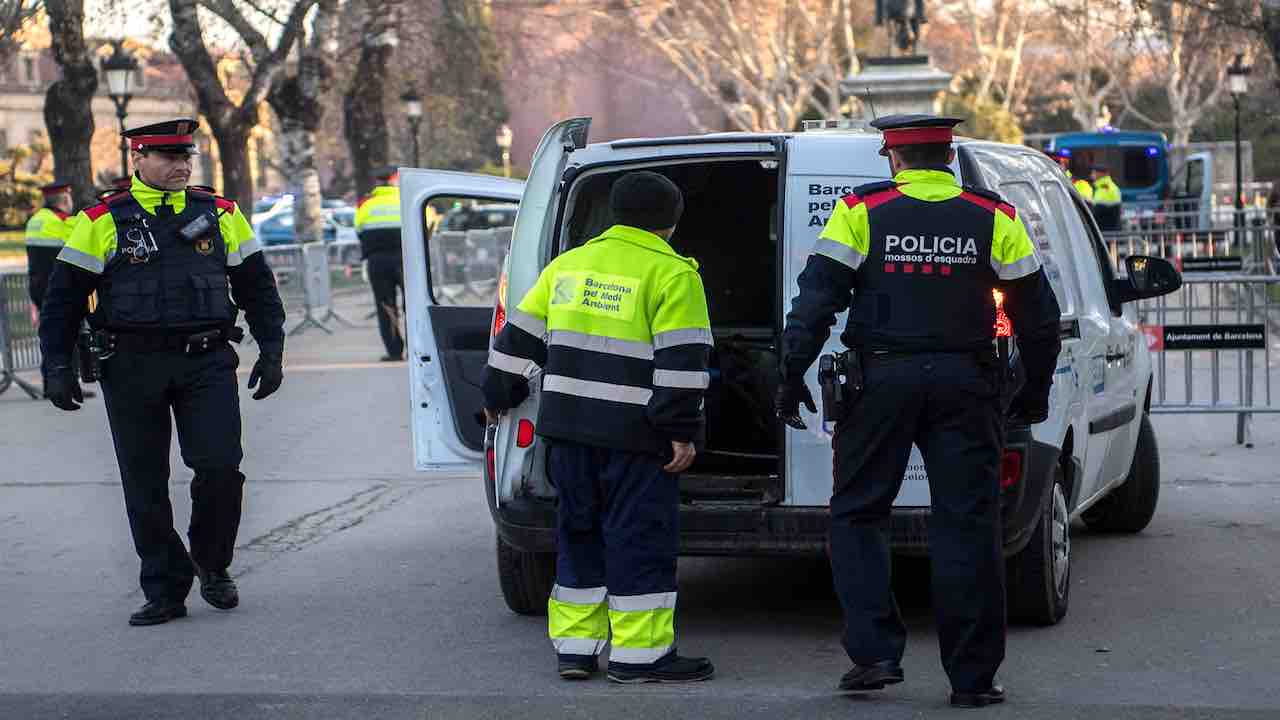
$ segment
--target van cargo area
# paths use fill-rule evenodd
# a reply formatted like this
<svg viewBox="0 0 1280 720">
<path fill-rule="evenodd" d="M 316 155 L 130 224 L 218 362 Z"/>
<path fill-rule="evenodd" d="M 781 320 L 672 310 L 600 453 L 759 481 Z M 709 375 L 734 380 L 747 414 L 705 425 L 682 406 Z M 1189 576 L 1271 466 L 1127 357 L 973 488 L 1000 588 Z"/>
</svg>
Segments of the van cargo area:
<svg viewBox="0 0 1280 720">
<path fill-rule="evenodd" d="M 670 242 L 676 251 L 699 261 L 715 340 L 711 363 L 711 383 L 706 396 L 707 431 L 705 445 L 691 469 L 680 478 L 685 503 L 741 502 L 771 504 L 782 501 L 782 431 L 771 406 L 778 379 L 777 333 L 778 259 L 776 216 L 779 183 L 776 160 L 761 158 L 686 162 L 643 168 L 667 175 L 684 192 L 684 213 Z M 622 170 L 584 173 L 573 187 L 565 247 L 571 247 L 599 234 L 611 224 L 608 202 L 612 182 L 633 167 Z"/>
</svg>

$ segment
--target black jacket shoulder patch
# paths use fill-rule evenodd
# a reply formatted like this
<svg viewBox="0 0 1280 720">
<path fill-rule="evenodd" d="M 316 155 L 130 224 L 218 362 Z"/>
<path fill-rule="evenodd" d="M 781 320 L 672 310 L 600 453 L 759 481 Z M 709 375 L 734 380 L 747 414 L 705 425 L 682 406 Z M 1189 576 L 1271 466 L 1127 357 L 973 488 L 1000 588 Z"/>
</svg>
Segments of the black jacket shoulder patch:
<svg viewBox="0 0 1280 720">
<path fill-rule="evenodd" d="M 897 187 L 897 183 L 891 180 L 866 184 L 857 187 L 853 190 L 853 194 L 861 198 L 864 198 L 872 194 L 895 188 Z"/>
</svg>

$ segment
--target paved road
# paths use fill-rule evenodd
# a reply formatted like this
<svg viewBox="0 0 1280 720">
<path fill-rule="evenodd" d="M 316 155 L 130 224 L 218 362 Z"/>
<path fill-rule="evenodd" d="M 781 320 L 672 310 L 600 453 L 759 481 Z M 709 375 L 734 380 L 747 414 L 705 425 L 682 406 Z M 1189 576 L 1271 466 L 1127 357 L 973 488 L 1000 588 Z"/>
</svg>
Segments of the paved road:
<svg viewBox="0 0 1280 720">
<path fill-rule="evenodd" d="M 514 616 L 504 606 L 495 579 L 492 532 L 477 475 L 420 475 L 410 471 L 406 367 L 369 362 L 380 354 L 374 329 L 362 327 L 329 337 L 309 331 L 290 345 L 290 372 L 278 397 L 258 403 L 243 394 L 249 484 L 236 564 L 244 604 L 231 614 L 213 610 L 192 594 L 190 618 L 155 628 L 130 628 L 124 620 L 142 599 L 100 399 L 73 415 L 6 393 L 0 403 L 0 718 L 650 718 L 906 718 L 963 716 L 949 709 L 920 565 L 903 566 L 903 599 L 911 631 L 904 685 L 870 698 L 842 697 L 833 687 L 848 663 L 837 641 L 841 620 L 824 565 L 814 561 L 692 559 L 681 563 L 681 650 L 713 656 L 720 674 L 711 682 L 684 688 L 614 687 L 601 680 L 569 686 L 554 677 L 542 619 Z M 1280 484 L 1273 467 L 1280 456 L 1280 421 L 1259 418 L 1254 449 L 1236 448 L 1230 418 L 1158 418 L 1164 473 L 1160 511 L 1148 531 L 1133 537 L 1101 536 L 1076 528 L 1071 614 L 1054 629 L 1014 628 L 1002 677 L 1012 701 L 984 715 L 1002 718 L 1274 718 L 1280 715 L 1280 624 L 1277 620 Z M 188 520 L 188 478 L 175 452 L 173 495 L 180 528 Z M 363 320 L 367 305 L 343 311 Z"/>
</svg>

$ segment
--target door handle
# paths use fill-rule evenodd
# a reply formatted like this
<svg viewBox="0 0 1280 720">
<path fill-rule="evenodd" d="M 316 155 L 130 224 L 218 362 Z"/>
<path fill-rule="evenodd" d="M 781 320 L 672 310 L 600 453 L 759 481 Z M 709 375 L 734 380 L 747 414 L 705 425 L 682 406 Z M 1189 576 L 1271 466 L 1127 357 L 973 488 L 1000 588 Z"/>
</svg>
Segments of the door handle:
<svg viewBox="0 0 1280 720">
<path fill-rule="evenodd" d="M 1105 355 L 1105 361 L 1110 362 L 1126 359 L 1124 358 L 1128 357 L 1127 353 L 1119 353 L 1113 354 L 1109 353 Z"/>
</svg>

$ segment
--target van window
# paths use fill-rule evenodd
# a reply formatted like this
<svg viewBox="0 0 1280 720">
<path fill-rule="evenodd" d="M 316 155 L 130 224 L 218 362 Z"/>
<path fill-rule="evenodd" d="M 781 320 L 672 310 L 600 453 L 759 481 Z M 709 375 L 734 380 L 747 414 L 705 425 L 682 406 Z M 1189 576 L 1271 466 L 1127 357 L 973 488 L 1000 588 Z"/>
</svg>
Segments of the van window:
<svg viewBox="0 0 1280 720">
<path fill-rule="evenodd" d="M 1085 210 L 1069 201 L 1065 210 L 1060 216 L 1067 229 L 1066 236 L 1079 266 L 1079 278 L 1082 295 L 1081 306 L 1101 312 L 1105 310 L 1119 316 L 1120 305 L 1112 301 L 1110 285 L 1113 274 L 1109 257 L 1101 243 L 1101 239 L 1087 228 L 1088 221 L 1084 214 Z"/>
<path fill-rule="evenodd" d="M 427 239 L 430 289 L 435 304 L 453 306 L 484 306 L 493 304 L 498 282 L 510 245 L 517 204 L 486 199 L 451 197 L 432 198 L 424 209 L 423 228 L 430 235 Z"/>
<path fill-rule="evenodd" d="M 1075 314 L 1074 266 L 1057 248 L 1050 238 L 1050 231 L 1061 232 L 1060 228 L 1053 226 L 1050 213 L 1046 212 L 1044 205 L 1032 184 L 1019 181 L 1000 184 L 1000 192 L 1017 210 L 1025 225 L 1042 263 L 1047 277 L 1058 299 L 1063 316 L 1068 317 Z"/>
</svg>

